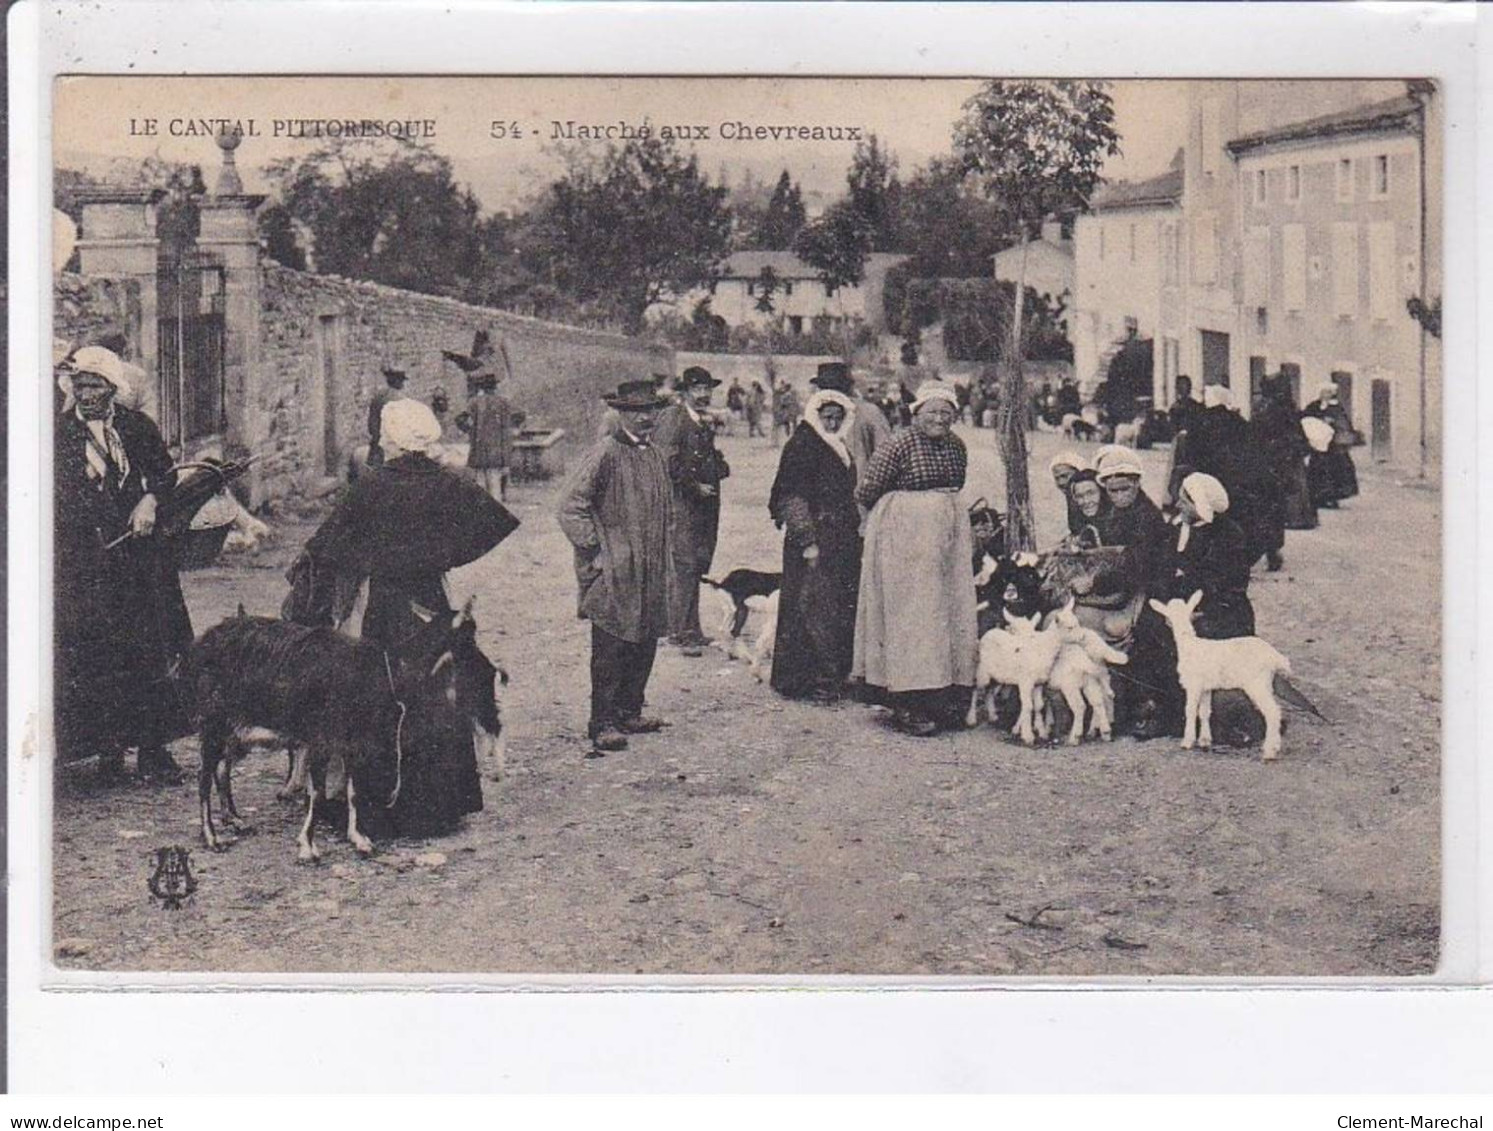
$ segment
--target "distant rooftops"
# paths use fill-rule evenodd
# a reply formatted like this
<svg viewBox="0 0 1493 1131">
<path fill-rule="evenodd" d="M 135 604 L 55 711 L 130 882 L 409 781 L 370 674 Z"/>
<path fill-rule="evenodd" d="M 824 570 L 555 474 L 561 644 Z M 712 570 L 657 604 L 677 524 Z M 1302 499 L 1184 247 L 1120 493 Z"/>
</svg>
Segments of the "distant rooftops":
<svg viewBox="0 0 1493 1131">
<path fill-rule="evenodd" d="M 1414 129 L 1418 112 L 1417 102 L 1407 95 L 1246 135 L 1227 143 L 1227 150 L 1236 157 L 1253 150 L 1287 142 L 1323 139 L 1349 135 Z"/>
<path fill-rule="evenodd" d="M 746 250 L 733 253 L 725 262 L 721 271 L 721 278 L 757 279 L 764 268 L 770 268 L 777 278 L 786 280 L 815 279 L 820 277 L 819 271 L 789 251 Z M 906 255 L 891 253 L 871 253 L 866 258 L 866 273 L 873 274 L 907 258 Z"/>
</svg>

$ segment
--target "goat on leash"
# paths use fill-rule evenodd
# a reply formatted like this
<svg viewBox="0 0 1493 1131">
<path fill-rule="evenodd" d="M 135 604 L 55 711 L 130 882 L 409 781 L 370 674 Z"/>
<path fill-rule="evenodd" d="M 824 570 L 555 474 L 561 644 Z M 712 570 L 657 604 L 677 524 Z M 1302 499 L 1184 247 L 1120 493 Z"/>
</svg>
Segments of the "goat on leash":
<svg viewBox="0 0 1493 1131">
<path fill-rule="evenodd" d="M 1191 620 L 1203 594 L 1199 589 L 1186 600 L 1172 599 L 1164 604 L 1152 598 L 1148 604 L 1168 621 L 1176 641 L 1178 678 L 1187 697 L 1183 749 L 1191 749 L 1195 743 L 1206 750 L 1212 743 L 1211 725 L 1212 693 L 1216 690 L 1242 690 L 1264 717 L 1266 731 L 1262 751 L 1264 761 L 1275 761 L 1281 749 L 1281 710 L 1274 693 L 1274 678 L 1291 674 L 1288 659 L 1258 635 L 1215 640 L 1199 638 Z"/>
</svg>

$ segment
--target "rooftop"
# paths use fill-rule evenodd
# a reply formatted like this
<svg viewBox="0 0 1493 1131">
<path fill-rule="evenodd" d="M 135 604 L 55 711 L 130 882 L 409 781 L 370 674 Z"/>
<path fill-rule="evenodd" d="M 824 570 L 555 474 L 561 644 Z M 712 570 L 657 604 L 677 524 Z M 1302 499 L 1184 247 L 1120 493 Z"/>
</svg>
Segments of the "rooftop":
<svg viewBox="0 0 1493 1131">
<path fill-rule="evenodd" d="M 1183 190 L 1183 173 L 1181 169 L 1175 169 L 1143 181 L 1131 182 L 1113 182 L 1103 185 L 1095 192 L 1091 201 L 1091 208 L 1095 211 L 1159 206 L 1180 204 Z"/>
<path fill-rule="evenodd" d="M 1417 102 L 1407 94 L 1395 98 L 1246 135 L 1229 142 L 1226 149 L 1235 156 L 1270 145 L 1294 141 L 1332 138 L 1346 135 L 1404 130 L 1414 127 L 1418 109 Z"/>
<path fill-rule="evenodd" d="M 722 264 L 721 278 L 756 279 L 764 268 L 770 268 L 778 279 L 818 279 L 820 272 L 790 251 L 770 251 L 747 250 L 734 253 Z M 893 253 L 870 253 L 866 258 L 865 270 L 868 274 L 890 266 L 907 258 L 905 255 Z"/>
</svg>

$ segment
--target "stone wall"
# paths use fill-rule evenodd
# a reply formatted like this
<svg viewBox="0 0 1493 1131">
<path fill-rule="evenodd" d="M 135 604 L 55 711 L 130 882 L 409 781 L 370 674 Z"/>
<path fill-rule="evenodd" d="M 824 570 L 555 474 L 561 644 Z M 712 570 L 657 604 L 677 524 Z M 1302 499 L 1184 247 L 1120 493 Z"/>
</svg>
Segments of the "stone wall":
<svg viewBox="0 0 1493 1131">
<path fill-rule="evenodd" d="M 465 375 L 441 356 L 442 349 L 470 354 L 475 331 L 482 329 L 505 342 L 515 376 L 499 390 L 528 415 L 527 427 L 561 427 L 567 433 L 559 451 L 562 462 L 593 437 L 603 408 L 599 397 L 622 381 L 675 370 L 671 349 L 619 335 L 584 330 L 379 285 L 299 272 L 265 262 L 260 306 L 258 355 L 252 364 L 249 448 L 277 456 L 259 478 L 255 501 L 322 490 L 345 468 L 351 451 L 365 442 L 369 399 L 384 385 L 381 370 L 388 365 L 408 372 L 405 394 L 428 402 L 437 388 L 446 390 L 455 416 L 466 400 Z"/>
</svg>

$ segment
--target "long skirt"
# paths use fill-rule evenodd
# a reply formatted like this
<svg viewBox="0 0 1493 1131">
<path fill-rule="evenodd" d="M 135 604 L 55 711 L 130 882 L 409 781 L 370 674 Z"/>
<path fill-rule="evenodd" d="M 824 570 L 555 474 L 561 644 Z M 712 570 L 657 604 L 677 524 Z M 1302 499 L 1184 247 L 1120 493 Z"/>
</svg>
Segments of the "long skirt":
<svg viewBox="0 0 1493 1131">
<path fill-rule="evenodd" d="M 1318 524 L 1316 509 L 1308 483 L 1305 460 L 1294 458 L 1277 464 L 1277 475 L 1282 484 L 1284 495 L 1284 524 L 1286 529 L 1295 530 L 1314 529 Z"/>
<path fill-rule="evenodd" d="M 976 672 L 976 597 L 970 566 L 972 543 L 969 520 L 957 494 L 945 491 L 894 491 L 882 497 L 872 509 L 867 524 L 857 606 L 852 677 L 893 693 L 973 686 Z"/>
<path fill-rule="evenodd" d="M 1327 452 L 1313 453 L 1308 460 L 1308 480 L 1313 501 L 1319 506 L 1331 504 L 1356 496 L 1359 491 L 1355 467 L 1350 453 L 1346 448 L 1332 447 Z"/>
<path fill-rule="evenodd" d="M 841 545 L 821 546 L 821 556 L 815 565 L 804 561 L 800 545 L 785 545 L 782 581 L 770 686 L 784 696 L 799 697 L 818 691 L 838 691 L 849 673 L 852 660 L 860 562 L 860 539 L 855 537 Z"/>
</svg>

